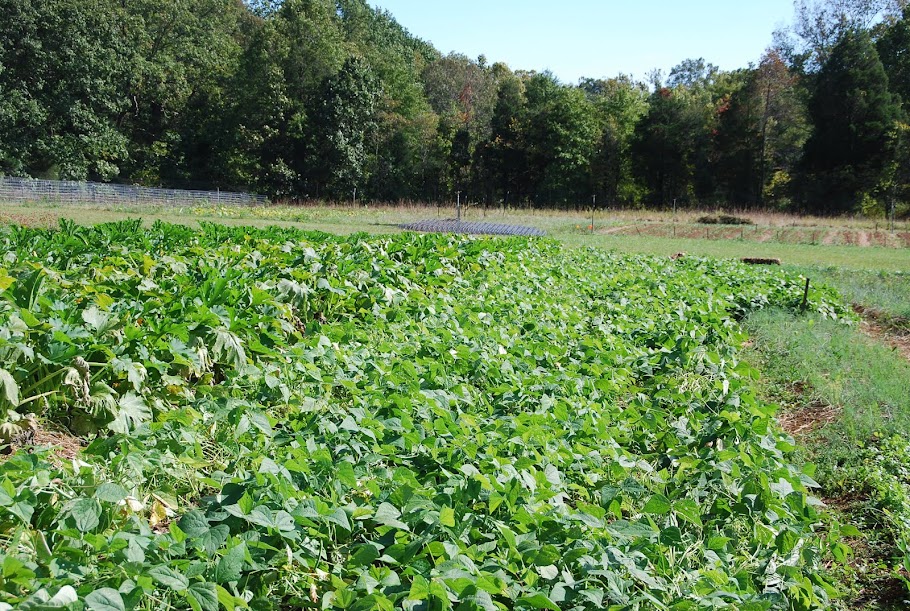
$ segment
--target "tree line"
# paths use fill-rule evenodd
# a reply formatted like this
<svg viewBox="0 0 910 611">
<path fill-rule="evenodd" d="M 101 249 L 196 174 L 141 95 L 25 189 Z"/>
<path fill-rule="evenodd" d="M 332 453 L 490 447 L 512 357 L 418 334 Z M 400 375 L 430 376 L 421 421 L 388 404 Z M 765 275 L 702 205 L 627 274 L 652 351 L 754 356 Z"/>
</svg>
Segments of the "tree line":
<svg viewBox="0 0 910 611">
<path fill-rule="evenodd" d="M 793 26 L 775 34 L 766 52 L 749 67 L 725 72 L 699 58 L 683 61 L 666 75 L 655 71 L 643 82 L 624 75 L 565 84 L 548 72 L 527 71 L 456 54 L 445 55 L 401 27 L 388 12 L 370 7 L 365 0 L 195 0 L 0 0 L 0 143 L 0 174 L 125 182 L 152 186 L 224 188 L 261 192 L 274 198 L 375 201 L 451 201 L 455 196 L 489 205 L 550 207 L 711 205 L 802 210 L 822 213 L 877 212 L 910 201 L 910 8 L 899 0 L 797 0 Z"/>
</svg>

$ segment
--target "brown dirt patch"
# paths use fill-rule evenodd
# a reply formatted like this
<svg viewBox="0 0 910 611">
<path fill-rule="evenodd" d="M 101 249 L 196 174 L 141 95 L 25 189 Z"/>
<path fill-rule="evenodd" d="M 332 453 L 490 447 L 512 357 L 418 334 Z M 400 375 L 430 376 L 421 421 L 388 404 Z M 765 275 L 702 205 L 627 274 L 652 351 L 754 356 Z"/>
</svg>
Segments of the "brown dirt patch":
<svg viewBox="0 0 910 611">
<path fill-rule="evenodd" d="M 35 435 L 32 447 L 49 447 L 53 450 L 53 454 L 60 459 L 71 460 L 77 457 L 83 447 L 80 439 L 67 433 L 54 431 L 40 430 Z"/>
<path fill-rule="evenodd" d="M 837 420 L 840 414 L 840 409 L 820 402 L 813 402 L 812 404 L 782 412 L 778 417 L 781 428 L 789 435 L 795 438 L 806 437 Z"/>
<path fill-rule="evenodd" d="M 868 309 L 860 305 L 854 305 L 854 311 L 863 318 L 861 330 L 871 337 L 887 345 L 897 352 L 905 359 L 910 360 L 910 331 L 906 321 L 890 321 L 885 319 L 879 311 Z"/>
<path fill-rule="evenodd" d="M 10 454 L 20 450 L 31 452 L 40 449 L 51 448 L 51 460 L 59 464 L 66 461 L 70 461 L 78 456 L 82 448 L 82 444 L 80 439 L 64 432 L 39 428 L 27 438 L 11 445 L 8 449 Z M 1 460 L 6 457 L 0 457 Z"/>
<path fill-rule="evenodd" d="M 834 422 L 840 417 L 841 411 L 839 407 L 826 404 L 811 397 L 811 390 L 803 381 L 796 381 L 787 385 L 785 395 L 796 398 L 796 401 L 787 401 L 781 403 L 790 407 L 781 411 L 778 415 L 778 422 L 783 431 L 795 438 L 806 438 L 828 425 Z"/>
<path fill-rule="evenodd" d="M 842 541 L 851 548 L 852 554 L 847 560 L 848 571 L 844 572 L 837 569 L 833 558 L 828 559 L 825 566 L 841 575 L 842 585 L 847 587 L 851 594 L 844 601 L 848 606 L 839 608 L 862 610 L 906 609 L 910 595 L 904 580 L 910 578 L 910 574 L 903 567 L 893 570 L 887 567 L 893 566 L 896 551 L 892 544 L 864 537 L 847 537 Z M 868 504 L 870 499 L 866 491 L 853 489 L 834 497 L 826 497 L 822 500 L 838 521 L 854 525 L 861 531 L 868 532 L 868 525 L 864 524 L 863 515 L 869 512 Z"/>
<path fill-rule="evenodd" d="M 849 492 L 845 492 L 839 496 L 827 498 L 822 499 L 826 506 L 844 515 L 850 515 L 858 511 L 862 504 L 866 503 L 869 499 L 868 495 L 859 491 L 853 490 Z M 863 554 L 864 558 L 872 555 L 870 550 L 870 554 Z"/>
<path fill-rule="evenodd" d="M 622 235 L 626 236 L 672 238 L 724 241 L 738 240 L 762 243 L 773 242 L 785 244 L 846 245 L 865 247 L 875 246 L 899 248 L 910 247 L 910 232 L 892 234 L 888 232 L 830 227 L 825 228 L 792 224 L 773 227 L 698 225 L 684 223 L 644 222 L 610 226 L 598 227 L 595 232 L 602 235 Z"/>
<path fill-rule="evenodd" d="M 5 213 L 0 215 L 0 224 L 11 224 L 32 227 L 48 228 L 57 226 L 59 222 L 59 217 L 51 213 L 31 215 L 25 214 Z"/>
<path fill-rule="evenodd" d="M 896 575 L 884 575 L 864 585 L 856 597 L 852 602 L 852 609 L 906 609 L 910 595 L 907 590 L 907 585 Z M 906 570 L 902 569 L 898 572 L 906 579 L 910 577 Z"/>
</svg>

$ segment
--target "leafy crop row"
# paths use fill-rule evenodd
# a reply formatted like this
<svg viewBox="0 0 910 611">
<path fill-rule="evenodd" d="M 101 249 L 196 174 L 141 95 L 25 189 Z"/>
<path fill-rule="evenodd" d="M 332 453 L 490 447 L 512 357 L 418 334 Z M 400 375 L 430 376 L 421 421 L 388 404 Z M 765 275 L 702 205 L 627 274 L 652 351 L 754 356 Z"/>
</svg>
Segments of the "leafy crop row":
<svg viewBox="0 0 910 611">
<path fill-rule="evenodd" d="M 377 609 L 806 609 L 824 606 L 833 589 L 818 575 L 819 558 L 832 543 L 818 534 L 819 512 L 812 478 L 787 462 L 793 442 L 773 429 L 773 409 L 755 400 L 752 370 L 738 361 L 739 315 L 769 305 L 797 307 L 802 297 L 802 278 L 732 262 L 623 256 L 590 250 L 566 252 L 548 241 L 480 240 L 442 236 L 340 237 L 275 228 L 264 230 L 205 225 L 199 230 L 159 223 L 147 230 L 129 221 L 86 228 L 64 223 L 57 232 L 15 227 L 0 229 L 0 381 L 7 439 L 23 435 L 30 414 L 62 424 L 88 442 L 75 460 L 63 461 L 51 451 L 18 452 L 0 465 L 0 609 Z M 813 289 L 810 306 L 829 317 L 845 313 L 827 292 Z"/>
</svg>

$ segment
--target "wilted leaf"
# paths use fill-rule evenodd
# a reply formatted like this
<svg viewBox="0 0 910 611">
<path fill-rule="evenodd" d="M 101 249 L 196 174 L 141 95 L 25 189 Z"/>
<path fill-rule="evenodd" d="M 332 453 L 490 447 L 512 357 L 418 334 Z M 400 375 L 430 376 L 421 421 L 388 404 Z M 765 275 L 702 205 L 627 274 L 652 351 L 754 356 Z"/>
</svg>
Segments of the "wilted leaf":
<svg viewBox="0 0 910 611">
<path fill-rule="evenodd" d="M 115 433 L 127 434 L 136 427 L 152 419 L 152 412 L 143 398 L 131 392 L 129 392 L 120 398 L 117 404 L 117 414 L 115 419 L 107 426 Z"/>
<path fill-rule="evenodd" d="M 2 396 L 10 406 L 15 407 L 19 405 L 19 389 L 18 385 L 11 374 L 6 370 L 0 367 L 0 389 L 2 389 Z"/>
</svg>

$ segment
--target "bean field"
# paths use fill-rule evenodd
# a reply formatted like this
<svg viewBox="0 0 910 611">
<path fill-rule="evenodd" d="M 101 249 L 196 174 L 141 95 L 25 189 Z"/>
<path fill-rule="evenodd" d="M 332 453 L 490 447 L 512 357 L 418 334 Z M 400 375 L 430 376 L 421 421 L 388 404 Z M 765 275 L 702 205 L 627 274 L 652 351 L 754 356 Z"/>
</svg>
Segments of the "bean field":
<svg viewBox="0 0 910 611">
<path fill-rule="evenodd" d="M 587 248 L 568 249 L 551 240 L 404 234 L 338 236 L 289 228 L 230 227 L 202 222 L 199 228 L 156 222 L 149 230 L 130 220 L 85 227 L 63 220 L 59 229 L 0 227 L 0 431 L 10 452 L 0 463 L 0 609 L 325 609 L 494 610 L 503 609 L 824 609 L 836 589 L 825 580 L 823 563 L 848 555 L 839 525 L 826 518 L 811 467 L 794 467 L 794 441 L 776 427 L 775 408 L 756 397 L 756 371 L 740 361 L 743 316 L 768 307 L 802 310 L 805 279 L 793 272 L 712 259 L 623 255 Z M 820 316 L 849 323 L 852 316 L 832 291 L 812 286 L 806 306 Z M 70 454 L 34 441 L 49 433 L 35 423 L 51 422 L 77 446 Z"/>
</svg>

